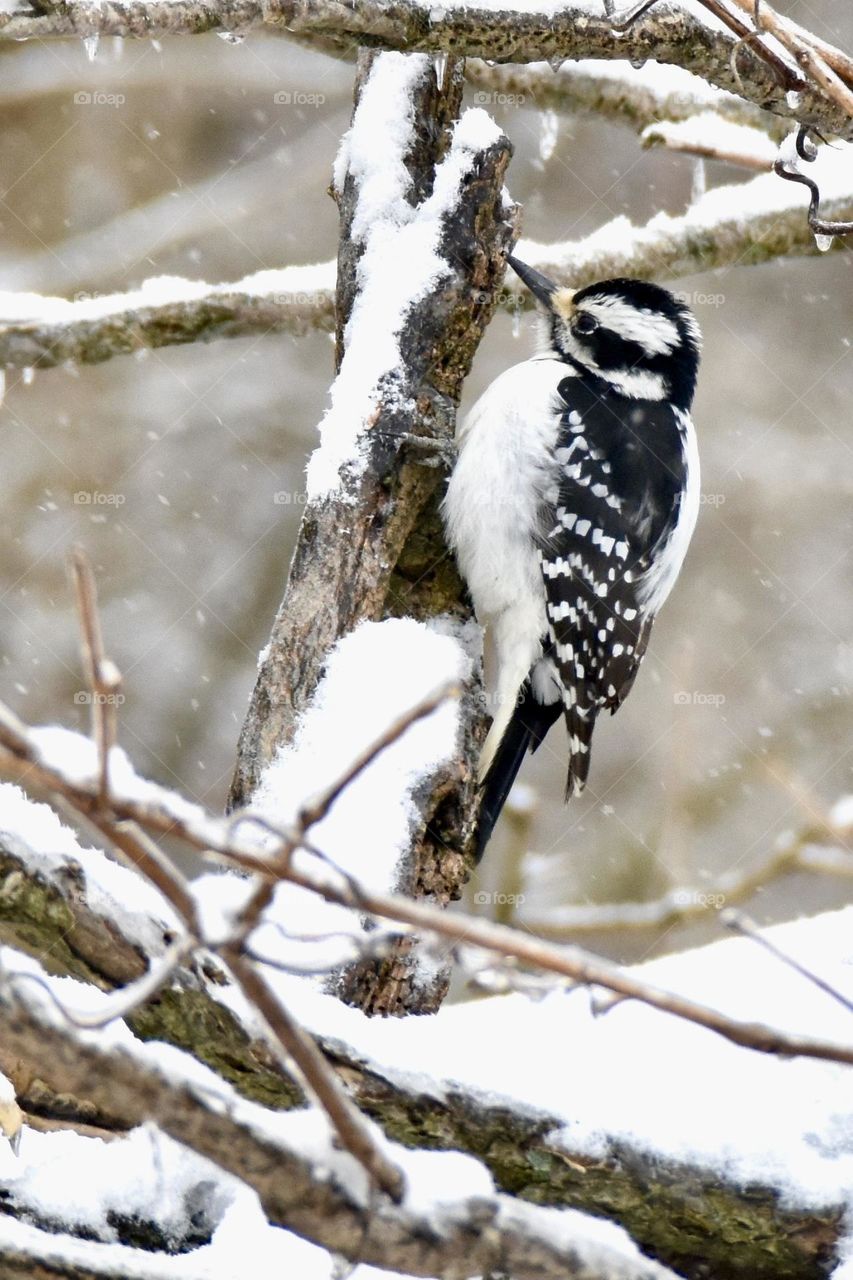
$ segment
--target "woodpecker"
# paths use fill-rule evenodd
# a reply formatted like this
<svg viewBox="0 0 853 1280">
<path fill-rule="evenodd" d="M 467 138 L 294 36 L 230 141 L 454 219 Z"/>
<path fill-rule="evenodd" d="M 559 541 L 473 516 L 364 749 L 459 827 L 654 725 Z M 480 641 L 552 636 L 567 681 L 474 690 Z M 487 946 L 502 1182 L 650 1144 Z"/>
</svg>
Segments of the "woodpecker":
<svg viewBox="0 0 853 1280">
<path fill-rule="evenodd" d="M 690 308 L 661 286 L 633 279 L 612 278 L 576 291 L 560 287 L 512 256 L 507 260 L 541 306 L 542 351 L 496 378 L 457 430 L 457 457 L 442 506 L 446 531 L 478 618 L 495 645 L 496 675 L 491 695 L 494 717 L 480 759 L 481 795 L 476 853 L 480 858 L 527 750 L 534 752 L 562 714 L 569 741 L 566 799 L 581 792 L 588 776 L 593 728 L 600 711 L 615 712 L 628 695 L 647 645 L 653 620 L 675 583 L 694 529 L 699 505 L 699 459 L 691 412 L 702 338 Z"/>
</svg>

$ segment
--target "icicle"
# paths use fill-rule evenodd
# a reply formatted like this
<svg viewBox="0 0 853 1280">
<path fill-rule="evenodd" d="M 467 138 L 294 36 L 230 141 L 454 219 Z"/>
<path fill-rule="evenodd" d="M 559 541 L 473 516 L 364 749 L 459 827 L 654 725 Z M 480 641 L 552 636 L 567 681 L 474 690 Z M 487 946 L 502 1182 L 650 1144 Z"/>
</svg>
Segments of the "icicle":
<svg viewBox="0 0 853 1280">
<path fill-rule="evenodd" d="M 216 33 L 220 39 L 229 44 L 234 45 L 242 44 L 245 39 L 244 35 L 228 31 L 225 31 Z"/>
<path fill-rule="evenodd" d="M 636 70 L 641 70 L 646 65 L 647 59 L 643 58 L 635 58 L 637 57 L 629 59 L 630 66 Z"/>
<path fill-rule="evenodd" d="M 540 127 L 539 154 L 542 161 L 546 162 L 551 159 L 555 149 L 559 132 L 559 119 L 555 110 L 545 110 L 540 113 Z"/>
<path fill-rule="evenodd" d="M 34 367 L 26 367 L 22 369 L 21 378 L 24 385 L 28 386 L 32 385 L 34 378 Z"/>
<path fill-rule="evenodd" d="M 706 192 L 707 188 L 705 159 L 699 158 L 694 161 L 692 178 L 691 199 L 691 204 L 697 202 Z"/>
<path fill-rule="evenodd" d="M 0 406 L 1 408 L 5 397 L 6 383 L 6 375 L 4 369 L 0 369 Z"/>
<path fill-rule="evenodd" d="M 834 236 L 819 233 L 815 233 L 814 237 L 816 246 L 819 252 L 827 252 L 832 248 L 834 240 Z"/>
<path fill-rule="evenodd" d="M 444 82 L 447 65 L 447 53 L 440 52 L 434 55 L 434 65 L 437 84 L 439 89 L 443 86 Z"/>
<path fill-rule="evenodd" d="M 97 56 L 100 41 L 100 37 L 98 33 L 83 38 L 83 44 L 86 55 L 89 62 L 94 62 Z"/>
<path fill-rule="evenodd" d="M 565 56 L 557 54 L 559 55 L 554 55 L 548 59 L 548 64 L 553 72 L 559 72 L 565 60 Z"/>
<path fill-rule="evenodd" d="M 519 307 L 515 308 L 512 314 L 512 335 L 514 339 L 518 339 L 521 333 L 521 311 Z"/>
<path fill-rule="evenodd" d="M 157 53 L 162 53 L 162 44 L 159 40 L 152 38 L 150 42 L 152 49 Z"/>
</svg>

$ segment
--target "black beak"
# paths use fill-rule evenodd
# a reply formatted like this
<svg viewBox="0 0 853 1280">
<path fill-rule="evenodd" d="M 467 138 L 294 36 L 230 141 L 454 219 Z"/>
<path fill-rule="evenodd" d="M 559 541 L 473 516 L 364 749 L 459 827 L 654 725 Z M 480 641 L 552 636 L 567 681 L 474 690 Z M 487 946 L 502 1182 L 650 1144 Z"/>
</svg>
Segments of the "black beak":
<svg viewBox="0 0 853 1280">
<path fill-rule="evenodd" d="M 536 270 L 510 255 L 507 259 L 508 265 L 513 269 L 537 300 L 549 308 L 552 296 L 557 286 Z"/>
</svg>

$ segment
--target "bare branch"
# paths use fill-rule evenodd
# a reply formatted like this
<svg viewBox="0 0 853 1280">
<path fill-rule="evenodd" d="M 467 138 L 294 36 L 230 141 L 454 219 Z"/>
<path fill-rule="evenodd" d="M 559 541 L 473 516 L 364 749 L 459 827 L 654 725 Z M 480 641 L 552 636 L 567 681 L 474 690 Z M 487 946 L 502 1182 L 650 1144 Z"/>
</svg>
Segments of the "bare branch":
<svg viewBox="0 0 853 1280">
<path fill-rule="evenodd" d="M 783 840 L 753 868 L 720 875 L 712 882 L 703 885 L 675 887 L 655 900 L 619 903 L 596 903 L 559 905 L 538 913 L 534 907 L 526 911 L 519 923 L 546 938 L 557 940 L 585 931 L 592 932 L 661 927 L 717 913 L 726 905 L 746 899 L 776 878 L 798 871 L 836 876 L 853 875 L 853 851 L 850 844 L 852 829 L 827 819 L 815 822 Z"/>
<path fill-rule="evenodd" d="M 844 995 L 829 983 L 772 942 L 763 934 L 755 922 L 742 913 L 727 909 L 720 916 L 721 922 L 725 927 L 749 939 L 763 948 L 776 959 L 782 962 L 839 1003 L 849 1012 L 853 1012 L 853 1001 Z"/>
<path fill-rule="evenodd" d="M 823 44 L 821 49 L 815 39 L 778 14 L 765 0 L 732 0 L 737 7 L 756 21 L 756 30 L 766 31 L 773 35 L 792 56 L 803 72 L 819 85 L 828 98 L 849 116 L 853 116 L 853 90 L 833 68 L 833 61 L 837 67 L 839 57 L 842 65 L 849 70 L 848 61 L 841 52 Z M 832 57 L 832 62 L 825 58 L 825 53 Z"/>
<path fill-rule="evenodd" d="M 92 566 L 84 550 L 78 547 L 70 553 L 69 563 L 75 591 L 81 627 L 83 661 L 90 688 L 93 732 L 97 747 L 99 762 L 100 796 L 102 803 L 106 803 L 109 787 L 109 755 L 116 741 L 117 731 L 117 699 L 121 686 L 121 675 L 115 664 L 105 654 L 97 604 L 97 593 Z"/>
</svg>

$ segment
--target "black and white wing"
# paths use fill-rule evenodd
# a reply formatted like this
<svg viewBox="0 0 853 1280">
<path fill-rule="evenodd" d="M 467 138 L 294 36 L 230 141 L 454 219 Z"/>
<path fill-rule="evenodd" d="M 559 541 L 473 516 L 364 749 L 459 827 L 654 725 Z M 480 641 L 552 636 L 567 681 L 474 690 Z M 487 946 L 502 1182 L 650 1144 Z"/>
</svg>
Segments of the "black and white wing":
<svg viewBox="0 0 853 1280">
<path fill-rule="evenodd" d="M 690 477 L 685 423 L 667 402 L 625 401 L 591 379 L 569 376 L 558 388 L 565 404 L 556 452 L 556 492 L 543 512 L 540 552 L 549 633 L 543 658 L 559 693 L 571 742 L 566 795 L 581 792 L 589 770 L 591 737 L 596 717 L 603 708 L 615 712 L 629 692 L 646 648 L 654 616 L 676 575 L 695 517 L 684 499 Z M 679 523 L 686 518 L 691 522 L 686 538 L 678 536 Z"/>
</svg>

